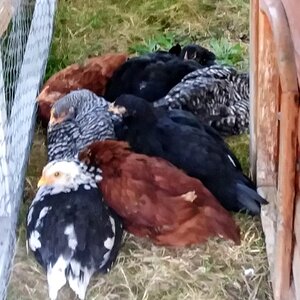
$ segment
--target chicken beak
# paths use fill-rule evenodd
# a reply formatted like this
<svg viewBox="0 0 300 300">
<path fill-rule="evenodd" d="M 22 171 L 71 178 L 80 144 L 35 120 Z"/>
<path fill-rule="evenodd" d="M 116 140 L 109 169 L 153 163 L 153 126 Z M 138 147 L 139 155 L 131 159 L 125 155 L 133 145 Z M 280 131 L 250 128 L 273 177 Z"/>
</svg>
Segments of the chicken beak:
<svg viewBox="0 0 300 300">
<path fill-rule="evenodd" d="M 50 116 L 49 125 L 51 126 L 55 124 L 56 124 L 56 118 L 54 116 L 54 109 L 52 108 L 50 112 Z"/>
<path fill-rule="evenodd" d="M 42 186 L 47 184 L 47 181 L 45 177 L 43 175 L 39 180 L 37 186 L 39 188 Z"/>
<path fill-rule="evenodd" d="M 121 106 L 116 106 L 114 102 L 112 103 L 110 103 L 108 109 L 109 112 L 111 112 L 116 115 L 121 115 L 121 116 L 125 114 L 126 112 L 126 108 Z"/>
<path fill-rule="evenodd" d="M 62 116 L 56 117 L 54 116 L 54 112 L 55 112 L 53 108 L 52 107 L 50 114 L 50 116 L 49 125 L 52 126 L 56 124 L 58 124 L 64 121 L 64 120 L 66 116 L 65 114 L 60 115 Z"/>
<path fill-rule="evenodd" d="M 189 60 L 187 51 L 186 51 L 184 56 L 184 60 Z"/>
</svg>

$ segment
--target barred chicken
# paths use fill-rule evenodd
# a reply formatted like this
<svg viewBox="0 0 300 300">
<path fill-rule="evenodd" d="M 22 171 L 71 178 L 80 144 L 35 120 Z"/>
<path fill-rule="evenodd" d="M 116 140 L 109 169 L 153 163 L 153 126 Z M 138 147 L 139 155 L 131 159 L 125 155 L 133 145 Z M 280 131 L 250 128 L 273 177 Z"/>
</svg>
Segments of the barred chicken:
<svg viewBox="0 0 300 300">
<path fill-rule="evenodd" d="M 155 107 L 164 106 L 172 109 L 176 108 L 190 111 L 196 115 L 204 122 L 210 125 L 217 130 L 223 135 L 234 135 L 244 133 L 248 131 L 249 123 L 249 77 L 248 73 L 238 73 L 234 68 L 218 65 L 214 65 L 209 67 L 197 70 L 185 76 L 180 83 L 171 89 L 165 97 L 153 103 Z"/>
<path fill-rule="evenodd" d="M 47 134 L 48 160 L 51 161 L 55 159 L 68 158 L 74 158 L 82 148 L 93 141 L 100 140 L 111 139 L 115 138 L 114 127 L 113 122 L 118 122 L 118 117 L 107 111 L 108 107 L 107 101 L 103 98 L 98 96 L 90 91 L 82 89 L 83 90 L 74 91 L 68 94 L 56 102 L 51 109 L 51 115 Z"/>
</svg>

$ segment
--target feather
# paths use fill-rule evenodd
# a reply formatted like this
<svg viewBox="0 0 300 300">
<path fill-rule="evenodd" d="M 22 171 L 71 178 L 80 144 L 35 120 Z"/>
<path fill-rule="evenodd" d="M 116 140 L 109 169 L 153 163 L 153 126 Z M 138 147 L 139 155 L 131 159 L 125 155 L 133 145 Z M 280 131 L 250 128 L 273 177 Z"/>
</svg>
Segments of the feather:
<svg viewBox="0 0 300 300">
<path fill-rule="evenodd" d="M 240 134 L 248 131 L 249 123 L 249 75 L 245 73 L 238 73 L 235 68 L 217 65 L 213 65 L 190 73 L 183 78 L 176 86 L 171 89 L 165 97 L 153 103 L 154 107 L 166 106 L 172 109 L 176 108 L 191 111 L 203 121 L 210 125 L 224 135 Z"/>
<path fill-rule="evenodd" d="M 48 161 L 63 158 L 74 158 L 83 147 L 95 140 L 103 140 L 109 138 L 111 139 L 115 137 L 113 122 L 118 122 L 118 118 L 115 117 L 107 111 L 108 105 L 104 98 L 99 97 L 90 91 L 82 89 L 82 90 L 74 91 L 65 96 L 55 103 L 51 110 L 54 115 L 53 125 L 51 119 L 48 128 L 47 136 L 48 142 Z M 60 120 L 60 115 L 64 115 L 64 120 Z M 55 123 L 56 119 L 60 122 Z M 72 109 L 70 114 L 70 108 Z"/>
<path fill-rule="evenodd" d="M 87 89 L 99 96 L 103 95 L 108 81 L 116 69 L 127 60 L 128 55 L 120 53 L 111 53 L 105 55 L 86 59 L 83 64 L 73 64 L 55 74 L 48 79 L 42 88 L 40 93 L 37 98 L 38 106 L 38 116 L 44 127 L 46 127 L 50 118 L 50 110 L 54 103 L 67 94 L 78 89 Z"/>
<path fill-rule="evenodd" d="M 256 187 L 247 176 L 243 174 L 241 166 L 238 160 L 217 132 L 185 112 L 180 113 L 174 112 L 172 113 L 161 109 L 157 112 L 146 100 L 129 95 L 124 95 L 115 101 L 115 105 L 125 108 L 126 113 L 123 117 L 123 121 L 124 131 L 120 126 L 116 132 L 117 137 L 127 141 L 135 152 L 141 153 L 166 159 L 179 168 L 185 171 L 188 175 L 199 179 L 212 193 L 223 206 L 226 210 L 247 212 L 251 214 L 257 214 L 261 204 L 267 204 L 256 192 Z M 238 184 L 246 186 L 253 191 L 251 195 L 238 188 Z"/>
<path fill-rule="evenodd" d="M 49 290 L 49 296 L 51 300 L 55 300 L 60 289 L 68 282 L 72 290 L 77 294 L 80 299 L 84 299 L 91 276 L 96 272 L 105 273 L 109 271 L 116 258 L 121 245 L 122 235 L 122 223 L 118 217 L 103 201 L 101 192 L 98 188 L 94 179 L 98 171 L 91 173 L 92 169 L 84 168 L 79 162 L 70 160 L 66 161 L 61 160 L 49 163 L 43 170 L 43 176 L 49 181 L 40 187 L 29 209 L 27 216 L 27 238 L 29 246 L 38 262 L 46 270 Z M 59 171 L 55 181 L 50 179 Z"/>
<path fill-rule="evenodd" d="M 123 94 L 132 94 L 144 98 L 150 102 L 153 102 L 163 97 L 186 75 L 198 69 L 211 64 L 211 52 L 206 49 L 199 52 L 199 59 L 205 61 L 205 65 L 202 65 L 195 60 L 184 60 L 171 53 L 162 51 L 131 58 L 117 69 L 108 84 L 104 96 L 108 101 L 113 102 L 118 97 Z"/>
<path fill-rule="evenodd" d="M 79 153 L 79 159 L 86 163 L 98 166 L 103 172 L 103 178 L 100 185 L 107 203 L 124 219 L 126 229 L 141 236 L 147 235 L 155 243 L 159 245 L 176 246 L 186 246 L 204 242 L 210 237 L 220 235 L 227 239 L 232 239 L 237 245 L 240 241 L 239 230 L 229 213 L 218 203 L 214 197 L 202 184 L 199 180 L 190 177 L 170 163 L 160 158 L 149 157 L 131 152 L 127 143 L 107 140 L 93 143 Z"/>
</svg>

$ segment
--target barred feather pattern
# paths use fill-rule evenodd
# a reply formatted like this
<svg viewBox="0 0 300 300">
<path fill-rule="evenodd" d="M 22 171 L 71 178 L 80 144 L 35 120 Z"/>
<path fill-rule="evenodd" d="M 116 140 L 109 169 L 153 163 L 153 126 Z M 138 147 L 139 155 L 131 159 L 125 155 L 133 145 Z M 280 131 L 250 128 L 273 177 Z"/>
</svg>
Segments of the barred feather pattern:
<svg viewBox="0 0 300 300">
<path fill-rule="evenodd" d="M 213 65 L 213 66 L 197 70 L 185 76 L 180 83 L 170 90 L 168 94 L 163 98 L 154 103 L 154 106 L 166 106 L 170 109 L 184 109 L 192 112 L 202 120 L 218 130 L 221 134 L 225 135 L 240 134 L 248 131 L 249 123 L 249 73 L 238 73 L 235 68 L 218 65 Z"/>
<path fill-rule="evenodd" d="M 67 119 L 61 123 L 48 126 L 47 138 L 48 146 L 48 161 L 52 161 L 56 159 L 71 158 L 76 157 L 79 151 L 92 142 L 98 140 L 115 139 L 114 126 L 114 122 L 118 122 L 118 117 L 107 111 L 108 107 L 108 102 L 103 98 L 87 90 L 79 90 L 70 93 L 62 98 L 54 104 L 53 108 L 59 113 L 62 110 L 66 110 L 66 108 L 72 107 L 75 109 L 75 113 L 73 117 Z"/>
</svg>

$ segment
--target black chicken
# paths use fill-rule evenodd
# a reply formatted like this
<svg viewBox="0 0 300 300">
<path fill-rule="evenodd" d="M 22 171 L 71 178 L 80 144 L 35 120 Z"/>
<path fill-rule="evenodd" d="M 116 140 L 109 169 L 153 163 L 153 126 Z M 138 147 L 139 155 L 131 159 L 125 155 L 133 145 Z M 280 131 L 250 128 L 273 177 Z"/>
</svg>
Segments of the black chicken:
<svg viewBox="0 0 300 300">
<path fill-rule="evenodd" d="M 214 61 L 215 55 L 205 48 L 201 48 L 202 51 L 197 54 L 197 60 L 189 59 L 185 60 L 178 57 L 176 52 L 179 49 L 170 52 L 162 51 L 151 53 L 141 56 L 132 58 L 126 61 L 113 75 L 107 85 L 106 91 L 104 96 L 108 101 L 112 102 L 119 96 L 123 94 L 132 94 L 143 98 L 151 102 L 153 102 L 163 97 L 186 75 L 198 69 L 211 65 Z M 202 61 L 203 65 L 198 62 L 196 61 Z"/>
<path fill-rule="evenodd" d="M 260 204 L 267 204 L 266 200 L 261 197 L 257 194 L 255 186 L 251 180 L 243 174 L 241 167 L 237 159 L 216 131 L 196 120 L 194 116 L 187 115 L 183 112 L 177 116 L 159 109 L 157 113 L 146 100 L 129 95 L 123 95 L 116 100 L 114 104 L 111 105 L 110 110 L 123 115 L 123 125 L 116 128 L 116 134 L 119 139 L 127 140 L 134 151 L 152 156 L 158 156 L 168 160 L 176 166 L 184 170 L 189 175 L 200 179 L 203 183 L 215 196 L 227 210 L 236 211 L 246 211 L 253 215 L 260 213 Z"/>
</svg>

